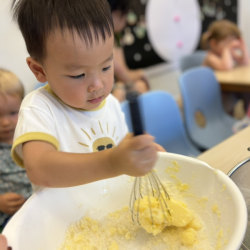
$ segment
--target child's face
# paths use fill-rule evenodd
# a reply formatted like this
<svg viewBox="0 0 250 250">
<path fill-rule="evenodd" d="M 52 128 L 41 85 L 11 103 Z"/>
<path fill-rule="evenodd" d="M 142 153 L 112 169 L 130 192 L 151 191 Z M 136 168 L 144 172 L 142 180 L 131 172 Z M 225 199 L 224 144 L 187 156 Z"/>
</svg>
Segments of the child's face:
<svg viewBox="0 0 250 250">
<path fill-rule="evenodd" d="M 0 142 L 3 142 L 8 144 L 12 144 L 13 142 L 14 133 L 18 118 L 18 114 L 22 100 L 21 99 L 18 95 L 14 95 L 14 96 L 8 94 L 4 95 L 0 94 Z"/>
<path fill-rule="evenodd" d="M 238 46 L 239 44 L 239 40 L 236 38 L 232 36 L 229 37 L 220 41 L 217 41 L 213 39 L 210 42 L 210 47 L 216 54 L 221 55 L 222 55 L 224 49 L 227 47 L 231 49 L 232 49 Z"/>
<path fill-rule="evenodd" d="M 71 32 L 65 31 L 62 37 L 62 31 L 56 31 L 48 37 L 46 51 L 47 55 L 43 62 L 42 70 L 45 78 L 42 82 L 47 81 L 54 92 L 59 98 L 67 104 L 76 108 L 80 108 L 90 110 L 97 108 L 100 104 L 110 93 L 112 89 L 114 81 L 113 56 L 113 51 L 114 37 L 107 37 L 105 43 L 100 36 L 99 43 L 94 40 L 92 45 L 90 45 L 88 49 L 84 40 L 82 39 L 74 32 L 74 39 Z M 32 68 L 28 61 L 29 66 Z M 40 78 L 36 75 L 38 79 Z"/>
</svg>

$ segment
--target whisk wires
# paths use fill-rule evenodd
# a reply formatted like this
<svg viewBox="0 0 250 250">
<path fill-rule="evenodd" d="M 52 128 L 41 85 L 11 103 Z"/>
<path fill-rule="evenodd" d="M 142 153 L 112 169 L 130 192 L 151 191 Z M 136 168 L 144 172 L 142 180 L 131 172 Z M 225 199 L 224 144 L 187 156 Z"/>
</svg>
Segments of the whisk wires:
<svg viewBox="0 0 250 250">
<path fill-rule="evenodd" d="M 146 198 L 148 203 L 148 208 L 150 215 L 151 223 L 153 227 L 155 224 L 154 214 L 153 207 L 153 202 L 157 200 L 160 204 L 160 208 L 166 221 L 166 210 L 171 217 L 171 214 L 167 204 L 167 200 L 171 199 L 166 189 L 159 179 L 157 175 L 153 169 L 151 172 L 146 175 L 142 177 L 136 177 L 133 186 L 131 193 L 130 200 L 130 207 L 132 220 L 139 225 L 141 225 L 140 221 L 140 217 L 141 203 L 144 198 Z M 142 208 L 142 210 L 144 209 L 146 208 Z"/>
</svg>

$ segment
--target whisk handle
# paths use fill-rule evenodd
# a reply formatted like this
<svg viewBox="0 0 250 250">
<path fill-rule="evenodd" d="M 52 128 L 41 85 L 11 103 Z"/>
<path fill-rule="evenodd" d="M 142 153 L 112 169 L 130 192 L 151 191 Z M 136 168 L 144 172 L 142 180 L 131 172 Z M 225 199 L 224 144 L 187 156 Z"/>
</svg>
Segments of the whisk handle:
<svg viewBox="0 0 250 250">
<path fill-rule="evenodd" d="M 132 124 L 133 129 L 134 133 L 135 136 L 143 134 L 144 132 L 141 116 L 139 104 L 138 99 L 138 92 L 134 91 L 127 93 L 126 97 L 129 103 L 130 113 Z"/>
</svg>

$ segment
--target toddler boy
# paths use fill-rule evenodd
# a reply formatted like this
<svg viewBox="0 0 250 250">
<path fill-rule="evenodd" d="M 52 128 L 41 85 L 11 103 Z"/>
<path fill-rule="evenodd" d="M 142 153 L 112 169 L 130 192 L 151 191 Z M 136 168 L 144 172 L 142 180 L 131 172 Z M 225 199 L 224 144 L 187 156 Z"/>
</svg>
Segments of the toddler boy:
<svg viewBox="0 0 250 250">
<path fill-rule="evenodd" d="M 39 82 L 48 82 L 47 86 L 38 89 L 26 96 L 21 106 L 12 153 L 13 158 L 20 166 L 25 167 L 32 183 L 38 186 L 53 187 L 71 187 L 124 174 L 135 176 L 143 175 L 152 169 L 157 157 L 157 145 L 153 142 L 154 138 L 148 134 L 135 137 L 128 135 L 124 117 L 118 102 L 110 93 L 112 89 L 114 80 L 113 57 L 114 34 L 112 18 L 107 0 L 41 0 L 37 1 L 29 0 L 19 0 L 14 7 L 15 17 L 16 17 L 30 55 L 27 59 L 27 63 Z"/>
</svg>

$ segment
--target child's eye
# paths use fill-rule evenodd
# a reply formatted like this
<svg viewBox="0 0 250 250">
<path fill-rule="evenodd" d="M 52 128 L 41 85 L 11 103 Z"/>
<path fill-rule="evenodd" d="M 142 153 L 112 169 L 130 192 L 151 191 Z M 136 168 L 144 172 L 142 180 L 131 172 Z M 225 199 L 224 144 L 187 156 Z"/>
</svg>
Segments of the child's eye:
<svg viewBox="0 0 250 250">
<path fill-rule="evenodd" d="M 109 67 L 103 68 L 102 71 L 104 72 L 110 69 L 111 67 L 110 65 Z"/>
<path fill-rule="evenodd" d="M 84 77 L 86 75 L 84 74 L 80 74 L 82 75 L 74 76 L 69 76 L 74 79 L 79 79 Z"/>
</svg>

